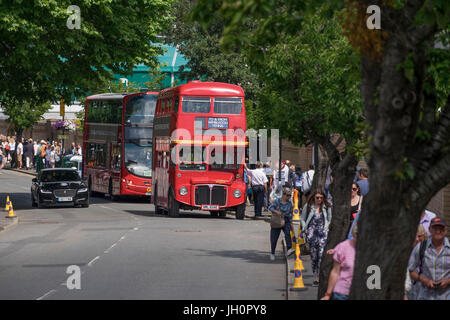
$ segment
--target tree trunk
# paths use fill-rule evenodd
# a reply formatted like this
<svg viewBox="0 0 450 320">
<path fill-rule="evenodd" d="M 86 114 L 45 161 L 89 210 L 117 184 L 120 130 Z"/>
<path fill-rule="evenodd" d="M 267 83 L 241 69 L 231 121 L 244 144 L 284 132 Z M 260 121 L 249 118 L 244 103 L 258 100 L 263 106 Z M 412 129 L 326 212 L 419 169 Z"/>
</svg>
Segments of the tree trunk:
<svg viewBox="0 0 450 320">
<path fill-rule="evenodd" d="M 329 165 L 329 160 L 327 155 L 325 151 L 322 146 L 318 144 L 319 148 L 318 153 L 319 154 L 318 159 L 318 164 L 315 168 L 314 176 L 313 178 L 311 190 L 320 189 L 320 190 L 324 190 L 326 179 L 328 169 Z"/>
<path fill-rule="evenodd" d="M 356 170 L 357 160 L 354 155 L 347 154 L 343 159 L 337 162 L 331 159 L 331 165 L 333 180 L 329 187 L 331 193 L 333 198 L 332 218 L 328 234 L 327 242 L 323 253 L 320 267 L 318 299 L 322 298 L 326 292 L 328 285 L 328 280 L 333 264 L 332 255 L 327 254 L 326 251 L 333 248 L 339 243 L 346 239 L 350 223 L 350 217 L 351 205 L 350 201 L 351 195 L 351 186 L 353 182 Z"/>
</svg>

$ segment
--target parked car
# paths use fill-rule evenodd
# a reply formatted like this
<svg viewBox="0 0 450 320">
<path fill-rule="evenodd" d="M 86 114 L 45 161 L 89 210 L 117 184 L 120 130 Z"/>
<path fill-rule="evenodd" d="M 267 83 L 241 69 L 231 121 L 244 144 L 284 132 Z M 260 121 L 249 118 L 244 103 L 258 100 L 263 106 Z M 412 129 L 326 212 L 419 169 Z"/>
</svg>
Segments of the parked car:
<svg viewBox="0 0 450 320">
<path fill-rule="evenodd" d="M 81 178 L 76 169 L 68 168 L 54 168 L 50 169 L 44 169 L 39 173 L 37 177 L 32 180 L 31 193 L 31 198 L 32 206 L 41 208 L 48 205 L 67 205 L 69 204 L 75 206 L 80 205 L 83 207 L 89 207 L 89 201 L 88 188 L 85 182 Z"/>
</svg>

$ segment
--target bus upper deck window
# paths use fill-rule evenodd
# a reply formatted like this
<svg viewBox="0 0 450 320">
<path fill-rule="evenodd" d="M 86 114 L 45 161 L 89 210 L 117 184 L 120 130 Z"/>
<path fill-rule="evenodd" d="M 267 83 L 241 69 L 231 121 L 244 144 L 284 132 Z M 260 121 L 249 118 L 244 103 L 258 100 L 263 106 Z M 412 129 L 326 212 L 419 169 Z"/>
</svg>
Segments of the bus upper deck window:
<svg viewBox="0 0 450 320">
<path fill-rule="evenodd" d="M 183 97 L 182 102 L 182 111 L 185 113 L 209 113 L 210 111 L 210 98 L 200 97 Z"/>
<path fill-rule="evenodd" d="M 219 114 L 240 114 L 242 110 L 242 99 L 233 97 L 231 98 L 215 98 L 214 101 L 214 113 Z"/>
</svg>

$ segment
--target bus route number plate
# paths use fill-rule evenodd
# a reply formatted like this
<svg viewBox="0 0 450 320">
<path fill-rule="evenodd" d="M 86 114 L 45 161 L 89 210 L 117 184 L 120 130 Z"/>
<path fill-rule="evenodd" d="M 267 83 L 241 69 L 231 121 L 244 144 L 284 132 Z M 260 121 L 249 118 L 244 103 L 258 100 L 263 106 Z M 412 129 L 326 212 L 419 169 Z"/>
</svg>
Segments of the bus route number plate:
<svg viewBox="0 0 450 320">
<path fill-rule="evenodd" d="M 201 210 L 219 210 L 219 205 L 202 205 L 201 208 Z"/>
<path fill-rule="evenodd" d="M 208 128 L 227 129 L 228 129 L 229 125 L 228 118 L 215 118 L 209 117 L 208 120 Z"/>
</svg>

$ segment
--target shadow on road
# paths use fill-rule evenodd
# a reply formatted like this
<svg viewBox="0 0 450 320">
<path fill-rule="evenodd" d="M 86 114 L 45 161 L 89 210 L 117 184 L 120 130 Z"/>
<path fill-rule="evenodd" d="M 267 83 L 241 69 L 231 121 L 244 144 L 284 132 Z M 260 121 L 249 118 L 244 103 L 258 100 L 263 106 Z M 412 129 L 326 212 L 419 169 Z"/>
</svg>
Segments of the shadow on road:
<svg viewBox="0 0 450 320">
<path fill-rule="evenodd" d="M 147 217 L 155 217 L 173 219 L 185 219 L 183 218 L 192 219 L 214 219 L 229 220 L 233 220 L 236 218 L 227 216 L 228 217 L 212 217 L 209 212 L 201 213 L 196 212 L 192 213 L 188 212 L 180 212 L 180 213 L 179 217 L 175 218 L 170 217 L 166 214 L 157 214 L 153 211 L 149 210 L 122 210 L 125 212 L 135 215 Z"/>
<path fill-rule="evenodd" d="M 281 256 L 277 256 L 277 259 L 274 261 L 270 261 L 269 256 L 269 251 L 241 250 L 223 250 L 217 251 L 211 250 L 191 249 L 187 250 L 203 253 L 205 254 L 198 254 L 198 256 L 212 255 L 227 258 L 231 258 L 244 260 L 251 263 L 270 264 L 285 264 L 285 258 Z"/>
</svg>

